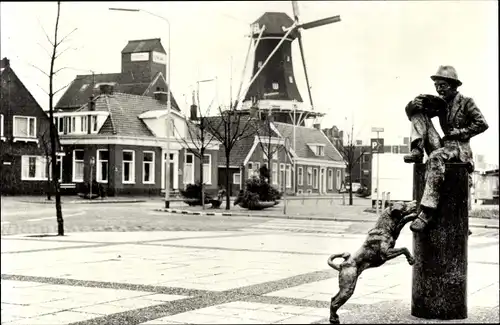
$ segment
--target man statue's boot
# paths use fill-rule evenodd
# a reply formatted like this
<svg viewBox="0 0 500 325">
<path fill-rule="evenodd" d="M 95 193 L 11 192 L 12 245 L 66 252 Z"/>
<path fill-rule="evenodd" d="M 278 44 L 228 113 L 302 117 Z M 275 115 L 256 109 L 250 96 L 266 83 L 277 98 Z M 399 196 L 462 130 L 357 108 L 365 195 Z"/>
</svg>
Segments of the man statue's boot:
<svg viewBox="0 0 500 325">
<path fill-rule="evenodd" d="M 422 209 L 415 220 L 414 220 L 410 226 L 410 230 L 414 232 L 422 232 L 428 224 L 432 219 L 433 218 L 434 210 L 429 208 L 423 207 L 422 208 Z"/>
<path fill-rule="evenodd" d="M 404 162 L 407 163 L 422 163 L 423 161 L 424 152 L 423 147 L 423 140 L 419 139 L 411 143 L 411 149 L 412 147 L 410 154 L 404 156 Z"/>
</svg>

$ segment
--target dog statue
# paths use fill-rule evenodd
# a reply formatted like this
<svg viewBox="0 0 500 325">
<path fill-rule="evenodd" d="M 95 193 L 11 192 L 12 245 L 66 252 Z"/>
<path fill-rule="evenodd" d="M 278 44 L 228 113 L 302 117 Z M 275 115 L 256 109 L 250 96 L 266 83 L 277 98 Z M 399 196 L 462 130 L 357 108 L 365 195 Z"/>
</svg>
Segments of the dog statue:
<svg viewBox="0 0 500 325">
<path fill-rule="evenodd" d="M 397 239 L 406 223 L 414 220 L 417 215 L 417 204 L 415 200 L 408 203 L 397 202 L 384 210 L 376 222 L 375 227 L 369 231 L 366 240 L 358 251 L 352 255 L 346 252 L 341 254 L 333 254 L 328 259 L 328 265 L 339 272 L 339 291 L 331 300 L 329 320 L 331 324 L 340 324 L 337 312 L 340 307 L 344 305 L 354 292 L 358 278 L 363 271 L 369 268 L 377 267 L 392 259 L 404 254 L 409 264 L 413 265 L 415 261 L 407 248 L 394 248 Z M 339 264 L 333 263 L 336 258 L 344 258 L 344 261 Z"/>
</svg>

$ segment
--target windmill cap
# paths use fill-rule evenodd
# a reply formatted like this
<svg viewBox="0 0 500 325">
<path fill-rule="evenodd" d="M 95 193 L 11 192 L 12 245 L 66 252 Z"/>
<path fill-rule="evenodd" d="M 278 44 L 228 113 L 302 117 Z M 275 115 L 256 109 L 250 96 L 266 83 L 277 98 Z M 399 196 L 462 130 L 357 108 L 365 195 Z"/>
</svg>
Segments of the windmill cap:
<svg viewBox="0 0 500 325">
<path fill-rule="evenodd" d="M 450 66 L 440 66 L 435 74 L 431 76 L 431 79 L 435 81 L 436 80 L 442 80 L 455 82 L 458 86 L 462 85 L 462 83 L 458 78 L 457 72 L 456 71 L 454 67 Z"/>
</svg>

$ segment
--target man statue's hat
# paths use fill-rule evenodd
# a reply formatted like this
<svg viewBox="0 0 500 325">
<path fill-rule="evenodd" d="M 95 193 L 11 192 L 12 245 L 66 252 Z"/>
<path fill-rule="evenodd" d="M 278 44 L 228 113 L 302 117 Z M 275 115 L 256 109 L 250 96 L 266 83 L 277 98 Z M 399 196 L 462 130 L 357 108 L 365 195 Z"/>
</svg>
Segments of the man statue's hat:
<svg viewBox="0 0 500 325">
<path fill-rule="evenodd" d="M 458 86 L 462 86 L 462 82 L 458 79 L 457 73 L 454 67 L 450 66 L 440 66 L 437 71 L 436 74 L 431 76 L 431 79 L 435 81 L 439 79 L 449 81 L 455 82 Z"/>
</svg>

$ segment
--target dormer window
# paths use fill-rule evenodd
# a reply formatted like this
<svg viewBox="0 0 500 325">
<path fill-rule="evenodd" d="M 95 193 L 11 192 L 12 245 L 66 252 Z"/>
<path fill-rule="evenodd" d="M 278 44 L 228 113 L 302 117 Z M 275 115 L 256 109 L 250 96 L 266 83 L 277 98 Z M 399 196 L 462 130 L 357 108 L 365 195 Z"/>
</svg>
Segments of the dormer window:
<svg viewBox="0 0 500 325">
<path fill-rule="evenodd" d="M 312 152 L 317 156 L 325 156 L 325 145 L 320 143 L 309 143 L 308 145 Z"/>
<path fill-rule="evenodd" d="M 319 156 L 324 156 L 324 146 L 316 146 L 316 155 Z"/>
<path fill-rule="evenodd" d="M 80 92 L 83 92 L 84 91 L 88 88 L 89 84 L 83 84 L 80 89 Z"/>
<path fill-rule="evenodd" d="M 116 86 L 116 82 L 104 82 L 102 83 L 96 83 L 94 87 L 94 89 L 98 89 L 101 87 L 99 86 L 106 85 Z"/>
</svg>

